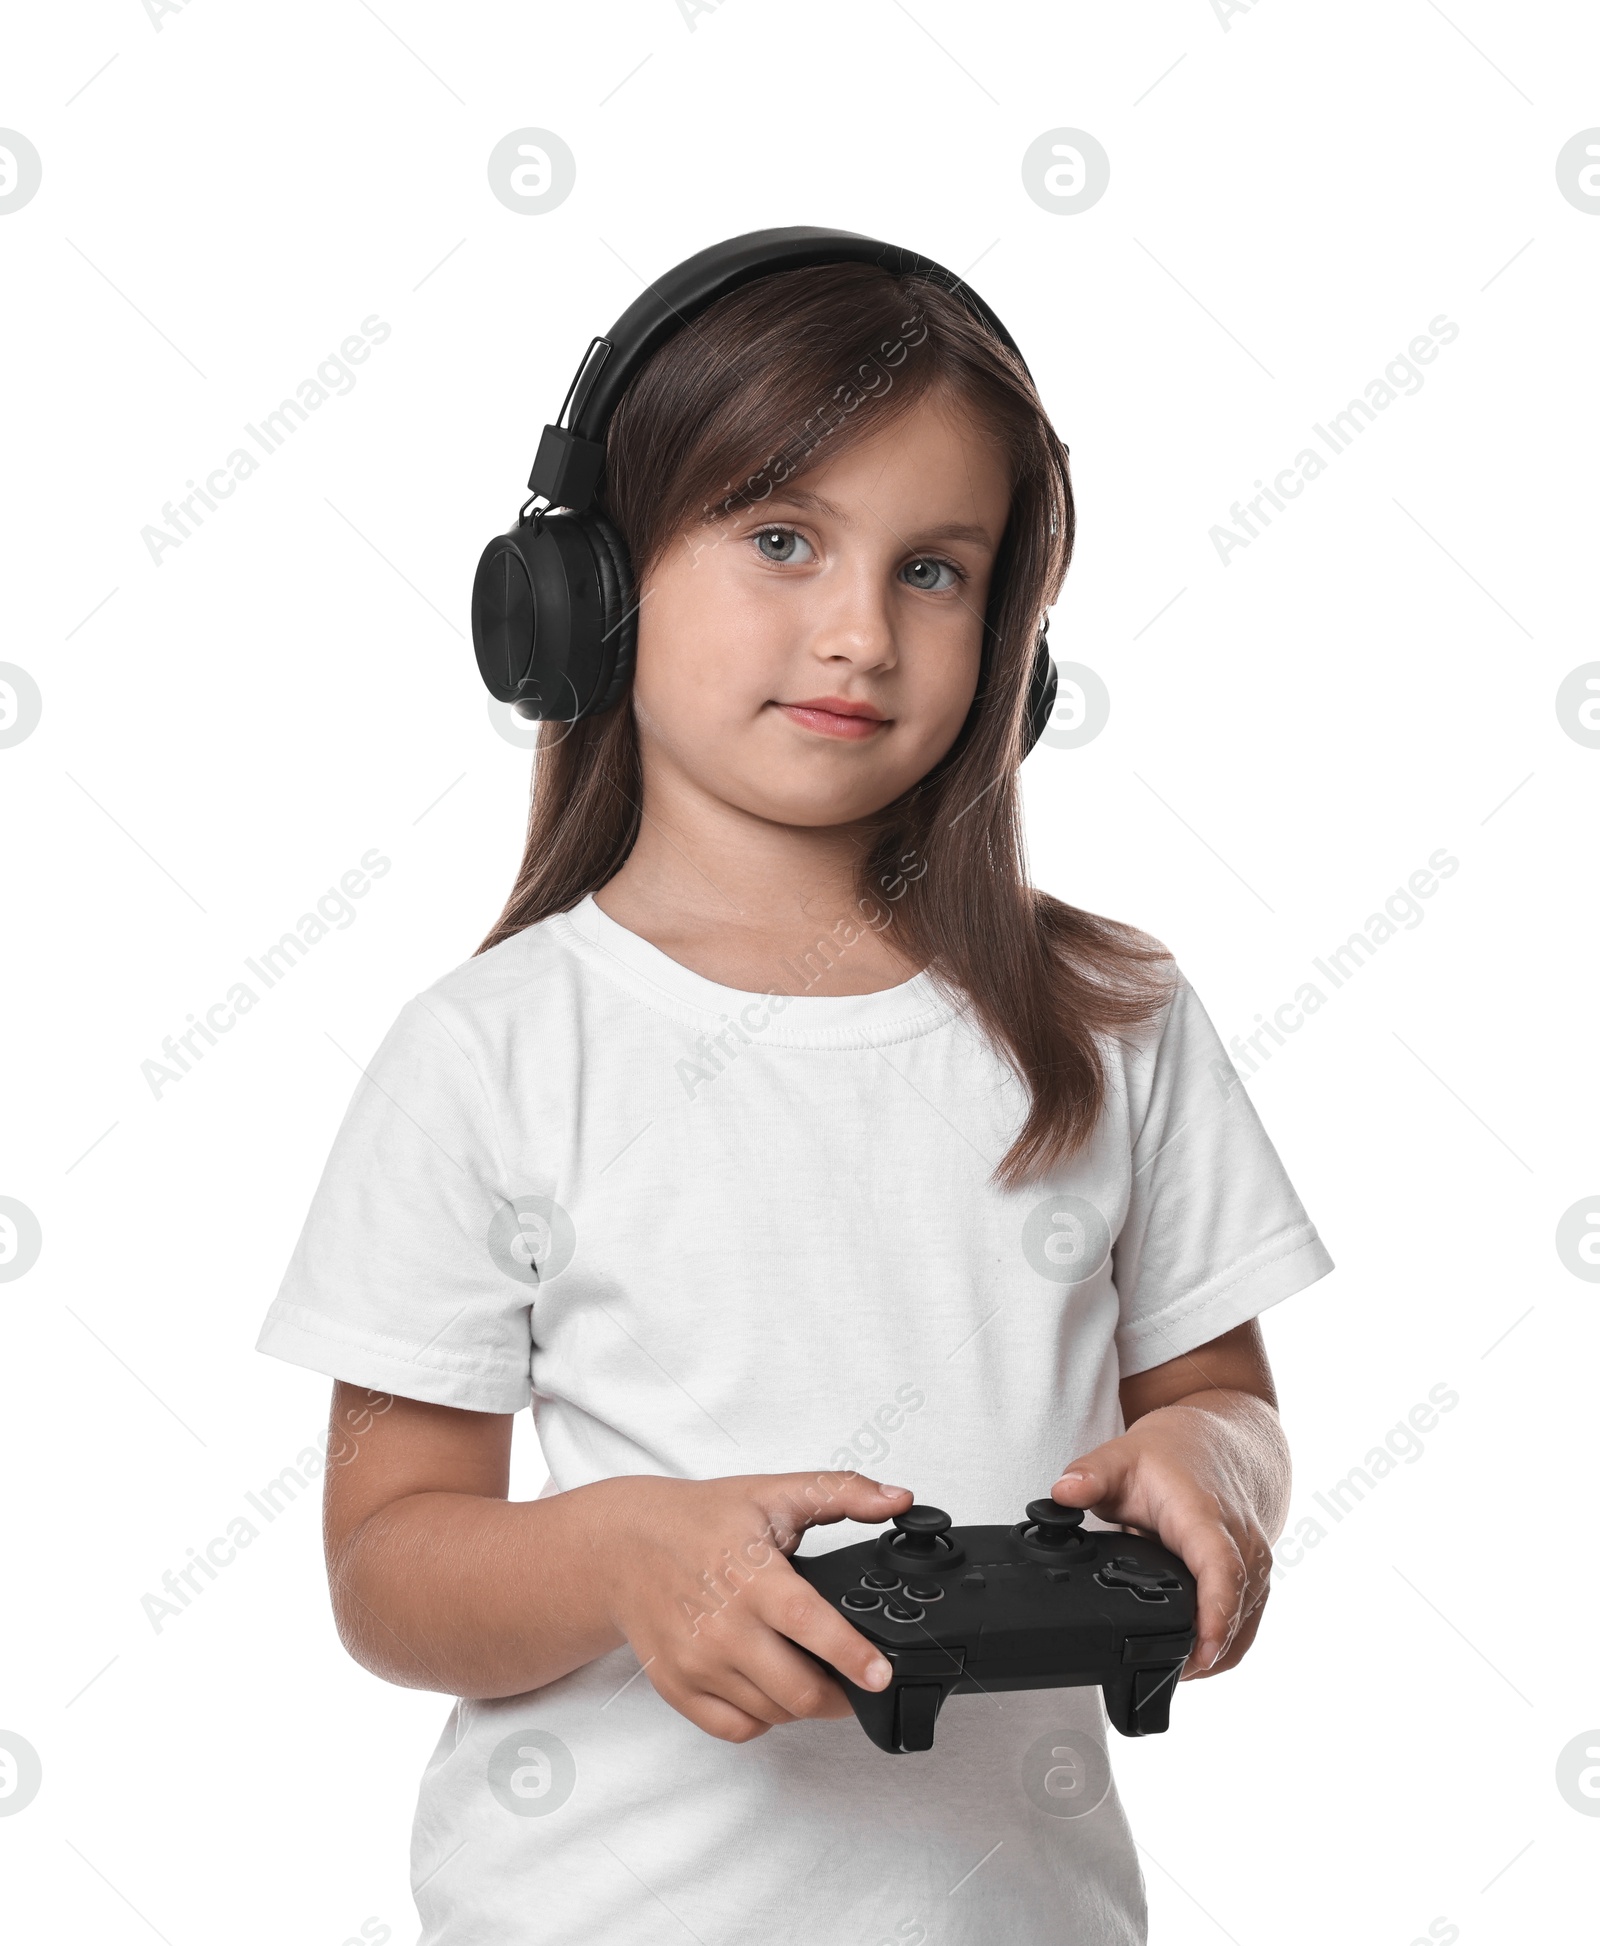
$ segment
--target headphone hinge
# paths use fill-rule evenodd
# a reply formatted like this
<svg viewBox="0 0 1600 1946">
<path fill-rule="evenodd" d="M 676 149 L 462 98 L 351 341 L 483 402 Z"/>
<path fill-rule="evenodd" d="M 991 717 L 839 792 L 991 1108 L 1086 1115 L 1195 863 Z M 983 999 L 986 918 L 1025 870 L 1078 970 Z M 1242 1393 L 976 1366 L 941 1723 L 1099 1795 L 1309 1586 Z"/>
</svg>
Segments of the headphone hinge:
<svg viewBox="0 0 1600 1946">
<path fill-rule="evenodd" d="M 580 512 L 588 506 L 598 482 L 605 455 L 604 444 L 579 437 L 566 428 L 556 425 L 545 425 L 528 482 L 529 492 L 543 496 L 550 507 L 561 506 Z"/>
</svg>

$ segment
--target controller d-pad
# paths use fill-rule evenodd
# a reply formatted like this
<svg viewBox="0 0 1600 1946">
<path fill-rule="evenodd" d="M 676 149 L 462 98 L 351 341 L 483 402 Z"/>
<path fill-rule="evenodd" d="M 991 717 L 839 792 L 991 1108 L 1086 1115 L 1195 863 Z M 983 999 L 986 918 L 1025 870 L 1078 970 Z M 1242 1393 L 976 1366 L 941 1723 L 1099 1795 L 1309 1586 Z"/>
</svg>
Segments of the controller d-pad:
<svg viewBox="0 0 1600 1946">
<path fill-rule="evenodd" d="M 1146 1568 L 1132 1557 L 1117 1557 L 1108 1562 L 1095 1577 L 1103 1586 L 1127 1588 L 1143 1601 L 1164 1601 L 1167 1593 L 1178 1591 L 1182 1584 L 1176 1576 L 1165 1570 Z"/>
</svg>

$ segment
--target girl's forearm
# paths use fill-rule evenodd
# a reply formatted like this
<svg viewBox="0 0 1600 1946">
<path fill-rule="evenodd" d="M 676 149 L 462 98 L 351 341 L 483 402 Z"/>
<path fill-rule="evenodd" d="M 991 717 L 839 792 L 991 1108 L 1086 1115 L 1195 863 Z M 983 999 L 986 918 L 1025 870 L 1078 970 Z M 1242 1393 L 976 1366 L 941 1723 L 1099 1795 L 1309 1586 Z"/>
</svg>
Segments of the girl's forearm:
<svg viewBox="0 0 1600 1946">
<path fill-rule="evenodd" d="M 523 1503 L 457 1492 L 420 1492 L 387 1504 L 356 1528 L 329 1558 L 330 1593 L 341 1640 L 365 1668 L 397 1684 L 479 1699 L 510 1696 L 538 1688 L 620 1645 L 626 1639 L 611 1621 L 604 1596 L 607 1536 L 615 1526 L 608 1503 L 617 1483 L 606 1481 Z"/>
</svg>

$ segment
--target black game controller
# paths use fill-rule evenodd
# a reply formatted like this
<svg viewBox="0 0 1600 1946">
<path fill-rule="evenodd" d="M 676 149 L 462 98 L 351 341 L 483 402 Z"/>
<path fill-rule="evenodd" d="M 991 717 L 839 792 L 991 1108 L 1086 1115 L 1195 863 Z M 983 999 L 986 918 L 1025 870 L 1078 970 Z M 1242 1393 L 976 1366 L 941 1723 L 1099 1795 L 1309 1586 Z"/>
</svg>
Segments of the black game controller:
<svg viewBox="0 0 1600 1946">
<path fill-rule="evenodd" d="M 870 1693 L 838 1677 L 866 1733 L 878 1747 L 893 1754 L 931 1749 L 936 1717 L 949 1694 L 1100 1685 L 1110 1722 L 1125 1736 L 1166 1731 L 1172 1692 L 1195 1637 L 1196 1582 L 1181 1561 L 1153 1539 L 1116 1531 L 1083 1530 L 1083 1512 L 1044 1499 L 1028 1503 L 1025 1519 L 1012 1526 L 952 1527 L 948 1513 L 916 1504 L 893 1520 L 893 1533 L 811 1557 L 792 1556 L 794 1568 L 883 1653 L 895 1671 L 886 1689 Z"/>
</svg>

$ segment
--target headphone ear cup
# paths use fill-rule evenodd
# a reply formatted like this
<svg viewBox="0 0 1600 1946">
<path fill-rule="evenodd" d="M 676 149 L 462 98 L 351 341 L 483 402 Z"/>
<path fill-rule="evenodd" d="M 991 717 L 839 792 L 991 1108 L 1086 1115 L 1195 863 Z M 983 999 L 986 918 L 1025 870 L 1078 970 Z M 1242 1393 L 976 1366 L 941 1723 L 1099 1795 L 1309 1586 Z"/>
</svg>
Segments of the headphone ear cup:
<svg viewBox="0 0 1600 1946">
<path fill-rule="evenodd" d="M 1046 634 L 1042 631 L 1037 641 L 1030 679 L 1023 758 L 1029 754 L 1050 722 L 1056 704 L 1058 683 L 1056 668 L 1048 650 Z"/>
<path fill-rule="evenodd" d="M 632 679 L 636 651 L 637 613 L 628 548 L 613 523 L 592 507 L 580 519 L 595 559 L 601 592 L 601 613 L 598 648 L 599 672 L 595 695 L 583 712 L 586 717 L 603 713 L 619 700 Z"/>
</svg>

